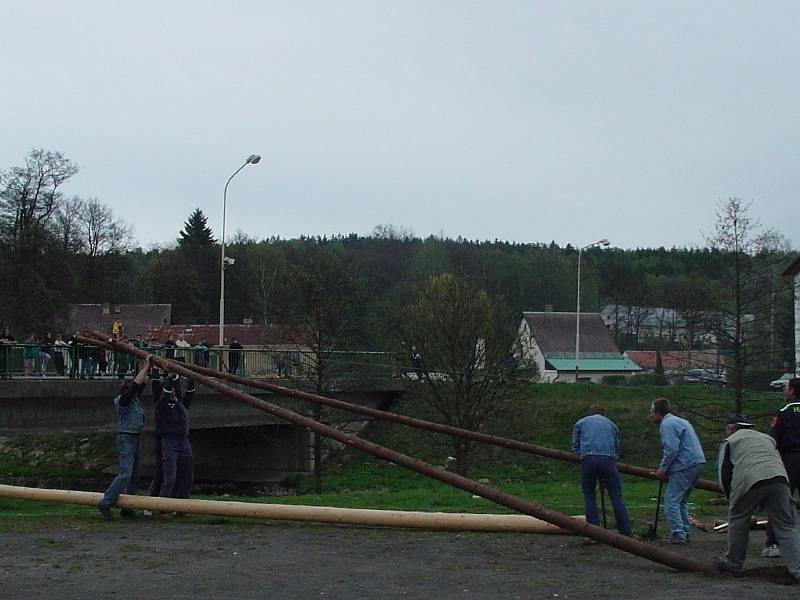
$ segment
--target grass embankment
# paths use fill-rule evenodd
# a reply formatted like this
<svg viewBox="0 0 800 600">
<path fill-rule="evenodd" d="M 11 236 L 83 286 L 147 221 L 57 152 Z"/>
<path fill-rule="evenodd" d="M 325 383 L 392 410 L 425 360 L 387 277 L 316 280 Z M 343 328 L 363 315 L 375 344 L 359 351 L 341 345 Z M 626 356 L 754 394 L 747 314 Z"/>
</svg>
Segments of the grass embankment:
<svg viewBox="0 0 800 600">
<path fill-rule="evenodd" d="M 656 426 L 647 419 L 649 404 L 655 397 L 666 396 L 673 402 L 674 412 L 689 419 L 694 425 L 705 449 L 708 462 L 703 477 L 715 480 L 716 449 L 723 436 L 722 416 L 731 411 L 732 401 L 730 391 L 701 386 L 677 386 L 668 388 L 554 384 L 522 386 L 516 399 L 509 401 L 505 415 L 487 424 L 484 431 L 569 451 L 571 426 L 584 414 L 591 403 L 598 402 L 606 408 L 606 414 L 619 425 L 622 437 L 622 462 L 656 467 L 661 454 Z M 274 498 L 224 498 L 234 500 L 405 510 L 483 512 L 509 512 L 502 507 L 404 469 L 349 450 L 328 465 L 323 480 L 324 493 L 318 496 L 310 493 L 311 481 L 308 475 L 299 476 L 298 496 Z M 489 485 L 569 514 L 583 513 L 577 469 L 574 465 L 504 449 L 476 446 L 474 463 L 468 475 L 472 478 L 488 480 Z M 364 435 L 370 440 L 440 466 L 448 465 L 447 457 L 452 454 L 448 437 L 414 430 L 391 423 L 373 422 Z M 0 500 L 0 529 L 35 521 L 97 519 L 86 507 L 63 507 L 16 501 Z M 658 488 L 658 482 L 623 476 L 623 491 L 636 530 L 643 530 L 653 515 Z M 744 409 L 762 430 L 772 413 L 782 406 L 781 396 L 773 393 L 751 393 L 745 398 Z M 695 515 L 710 518 L 724 513 L 724 509 L 704 503 L 712 494 L 698 490 L 693 497 Z M 426 406 L 409 395 L 397 407 L 398 412 L 436 420 Z M 3 459 L 3 474 L 14 474 L 14 460 Z M 31 465 L 20 464 L 16 473 L 23 474 Z"/>
</svg>

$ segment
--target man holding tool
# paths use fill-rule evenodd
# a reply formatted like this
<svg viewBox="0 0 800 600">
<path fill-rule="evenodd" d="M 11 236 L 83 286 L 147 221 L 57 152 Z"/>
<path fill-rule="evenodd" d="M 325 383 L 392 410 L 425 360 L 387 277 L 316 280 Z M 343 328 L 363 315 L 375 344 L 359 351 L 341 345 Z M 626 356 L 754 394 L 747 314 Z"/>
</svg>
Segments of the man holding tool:
<svg viewBox="0 0 800 600">
<path fill-rule="evenodd" d="M 663 480 L 669 480 L 664 501 L 664 512 L 671 532 L 664 542 L 671 544 L 686 544 L 689 540 L 690 525 L 687 506 L 688 499 L 695 486 L 705 462 L 705 457 L 698 438 L 691 424 L 687 421 L 670 413 L 669 401 L 665 398 L 658 398 L 652 402 L 649 414 L 651 420 L 659 425 L 659 431 L 662 447 L 662 459 L 658 469 L 653 474 Z"/>
<path fill-rule="evenodd" d="M 616 425 L 603 414 L 604 410 L 599 404 L 593 404 L 589 410 L 589 415 L 578 420 L 572 428 L 572 452 L 581 458 L 581 483 L 584 500 L 585 514 L 586 521 L 595 525 L 599 524 L 596 500 L 596 484 L 600 480 L 601 492 L 603 486 L 607 489 L 613 508 L 618 531 L 621 535 L 631 536 L 631 529 L 626 507 L 622 497 L 620 476 L 616 464 L 619 454 L 619 431 Z"/>
</svg>

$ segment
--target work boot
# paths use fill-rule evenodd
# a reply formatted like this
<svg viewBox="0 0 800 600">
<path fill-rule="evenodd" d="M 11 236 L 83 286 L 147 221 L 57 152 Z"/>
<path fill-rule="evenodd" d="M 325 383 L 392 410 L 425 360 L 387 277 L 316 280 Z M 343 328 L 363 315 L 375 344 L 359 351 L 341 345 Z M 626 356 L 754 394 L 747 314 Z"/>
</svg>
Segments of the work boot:
<svg viewBox="0 0 800 600">
<path fill-rule="evenodd" d="M 113 520 L 113 515 L 112 515 L 110 506 L 105 505 L 101 503 L 97 505 L 99 511 L 105 519 L 110 521 Z"/>
<path fill-rule="evenodd" d="M 729 566 L 727 561 L 724 556 L 719 556 L 715 561 L 715 565 L 717 569 L 720 574 L 735 577 L 742 577 L 742 571 L 733 569 Z"/>
<path fill-rule="evenodd" d="M 781 555 L 779 545 L 775 544 L 764 547 L 760 553 L 761 557 L 768 558 L 779 558 Z"/>
<path fill-rule="evenodd" d="M 687 544 L 688 540 L 687 539 L 678 537 L 673 535 L 665 536 L 661 541 L 666 544 L 673 545 L 683 545 Z"/>
</svg>

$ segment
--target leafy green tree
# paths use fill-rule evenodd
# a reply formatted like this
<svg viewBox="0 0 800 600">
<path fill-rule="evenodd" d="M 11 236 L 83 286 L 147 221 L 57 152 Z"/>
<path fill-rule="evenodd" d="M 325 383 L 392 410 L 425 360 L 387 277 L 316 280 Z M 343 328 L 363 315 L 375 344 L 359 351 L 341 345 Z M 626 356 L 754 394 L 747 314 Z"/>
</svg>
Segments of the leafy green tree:
<svg viewBox="0 0 800 600">
<path fill-rule="evenodd" d="M 401 339 L 410 364 L 416 364 L 418 389 L 441 421 L 448 425 L 478 431 L 487 420 L 503 411 L 512 382 L 507 363 L 517 344 L 514 319 L 498 310 L 493 304 L 486 293 L 453 273 L 430 277 L 420 291 L 415 301 L 403 310 L 400 321 Z M 459 438 L 452 439 L 456 471 L 465 476 L 470 464 L 472 442 Z"/>
</svg>

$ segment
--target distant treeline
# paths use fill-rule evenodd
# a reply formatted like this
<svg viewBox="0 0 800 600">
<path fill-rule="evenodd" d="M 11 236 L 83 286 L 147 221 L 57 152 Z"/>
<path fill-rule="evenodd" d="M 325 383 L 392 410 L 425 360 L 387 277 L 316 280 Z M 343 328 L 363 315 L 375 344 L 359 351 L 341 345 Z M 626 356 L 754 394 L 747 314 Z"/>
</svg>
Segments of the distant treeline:
<svg viewBox="0 0 800 600">
<path fill-rule="evenodd" d="M 336 306 L 348 323 L 351 346 L 374 349 L 391 349 L 401 308 L 413 298 L 421 283 L 430 276 L 453 272 L 486 291 L 494 303 L 516 318 L 521 310 L 575 311 L 578 249 L 553 243 L 530 244 L 430 237 L 423 239 L 389 226 L 378 226 L 372 234 L 284 240 L 279 238 L 255 239 L 239 234 L 227 242 L 226 255 L 236 260 L 226 268 L 226 323 L 240 323 L 247 317 L 258 323 L 272 323 L 313 313 L 315 306 Z M 154 250 L 134 249 L 130 229 L 96 199 L 64 198 L 59 186 L 78 170 L 59 153 L 32 151 L 24 165 L 0 174 L 0 325 L 12 328 L 19 339 L 31 332 L 41 335 L 65 315 L 70 303 L 171 303 L 174 323 L 215 323 L 218 319 L 220 247 L 199 208 L 181 225 L 176 223 L 176 241 Z M 785 240 L 742 255 L 721 248 L 589 249 L 582 253 L 582 310 L 599 311 L 605 304 L 664 307 L 688 315 L 731 309 L 732 279 L 746 278 L 740 310 L 753 315 L 772 345 L 769 361 L 781 365 L 792 358 L 792 299 L 788 280 L 780 275 L 792 257 Z"/>
</svg>

